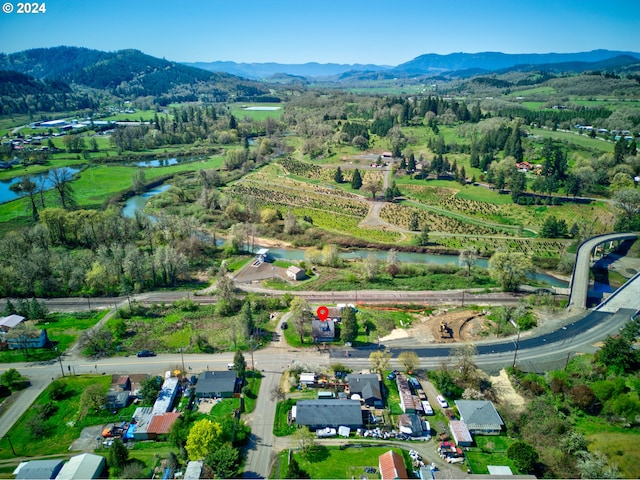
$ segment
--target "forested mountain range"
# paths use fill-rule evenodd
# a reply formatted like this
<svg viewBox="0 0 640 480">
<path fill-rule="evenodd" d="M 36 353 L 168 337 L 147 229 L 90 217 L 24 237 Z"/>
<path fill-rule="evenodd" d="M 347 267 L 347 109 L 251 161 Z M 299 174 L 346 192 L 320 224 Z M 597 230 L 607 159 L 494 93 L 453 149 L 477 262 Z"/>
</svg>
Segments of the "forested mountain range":
<svg viewBox="0 0 640 480">
<path fill-rule="evenodd" d="M 408 62 L 396 66 L 352 64 L 317 63 L 293 64 L 265 63 L 238 63 L 230 61 L 198 62 L 184 64 L 210 71 L 219 71 L 254 79 L 266 79 L 275 74 L 285 74 L 301 76 L 308 78 L 330 77 L 337 81 L 347 78 L 351 80 L 359 78 L 368 80 L 387 79 L 395 77 L 434 74 L 446 72 L 459 72 L 458 78 L 498 70 L 545 68 L 556 72 L 581 71 L 592 69 L 620 68 L 627 64 L 640 63 L 640 53 L 620 51 L 595 50 L 588 52 L 571 53 L 521 54 L 507 54 L 498 52 L 456 53 L 446 55 L 432 54 L 422 55 Z M 607 62 L 615 58 L 620 59 L 607 66 Z"/>
<path fill-rule="evenodd" d="M 497 52 L 463 53 L 454 53 L 446 55 L 430 54 L 422 55 L 408 62 L 399 65 L 393 69 L 393 73 L 418 74 L 423 74 L 479 68 L 488 71 L 503 70 L 520 65 L 542 65 L 578 62 L 600 62 L 623 55 L 634 57 L 636 60 L 640 60 L 640 53 L 622 51 L 594 50 L 589 52 L 567 53 L 521 54 L 508 54 Z"/>
<path fill-rule="evenodd" d="M 109 91 L 114 96 L 144 96 L 165 97 L 166 101 L 188 101 L 207 96 L 209 101 L 224 100 L 231 95 L 244 96 L 248 97 L 267 94 L 268 90 L 255 82 L 224 73 L 215 73 L 150 56 L 136 50 L 124 50 L 113 52 L 106 52 L 84 48 L 72 47 L 56 47 L 33 49 L 7 55 L 0 53 L 0 70 L 17 72 L 28 75 L 37 80 L 54 80 L 68 84 Z"/>
<path fill-rule="evenodd" d="M 259 63 L 238 63 L 230 61 L 216 61 L 212 62 L 206 62 L 184 63 L 186 65 L 203 69 L 209 71 L 220 72 L 224 72 L 252 79 L 264 79 L 279 74 L 286 74 L 305 77 L 321 77 L 337 75 L 350 71 L 379 71 L 391 69 L 391 66 L 367 64 L 343 64 L 329 63 L 323 64 L 312 62 L 301 64 Z"/>
</svg>

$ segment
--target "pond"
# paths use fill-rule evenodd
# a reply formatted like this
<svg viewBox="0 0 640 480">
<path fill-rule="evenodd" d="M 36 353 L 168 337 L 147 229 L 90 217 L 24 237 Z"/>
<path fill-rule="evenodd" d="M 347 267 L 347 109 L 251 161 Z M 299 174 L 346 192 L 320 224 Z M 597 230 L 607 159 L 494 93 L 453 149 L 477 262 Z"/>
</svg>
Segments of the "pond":
<svg viewBox="0 0 640 480">
<path fill-rule="evenodd" d="M 176 165 L 182 163 L 197 161 L 207 158 L 203 156 L 193 157 L 186 156 L 184 157 L 177 157 L 154 159 L 135 162 L 128 165 L 144 168 L 164 167 L 169 166 Z"/>
<path fill-rule="evenodd" d="M 166 191 L 172 186 L 169 184 L 163 184 L 141 194 L 128 198 L 122 210 L 122 216 L 129 218 L 135 218 L 135 214 L 136 210 L 144 211 L 143 210 L 149 199 L 154 196 Z M 155 221 L 154 217 L 147 215 L 150 220 Z"/>
<path fill-rule="evenodd" d="M 63 167 L 58 169 L 54 169 L 31 176 L 37 185 L 42 185 L 46 191 L 53 188 L 54 182 L 50 179 L 49 174 L 54 171 L 57 172 L 66 173 L 72 176 L 78 173 L 81 169 L 70 167 Z M 6 180 L 0 180 L 0 203 L 10 202 L 23 196 L 15 192 L 10 189 L 11 185 L 15 184 L 21 181 L 23 177 L 17 177 Z"/>
</svg>

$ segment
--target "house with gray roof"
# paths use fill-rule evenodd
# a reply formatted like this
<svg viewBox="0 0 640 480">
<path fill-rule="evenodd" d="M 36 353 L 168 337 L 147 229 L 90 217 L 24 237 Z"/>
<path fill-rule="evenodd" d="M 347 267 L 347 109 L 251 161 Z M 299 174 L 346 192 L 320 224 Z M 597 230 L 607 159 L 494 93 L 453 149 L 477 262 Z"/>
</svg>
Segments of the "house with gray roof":
<svg viewBox="0 0 640 480">
<path fill-rule="evenodd" d="M 500 433 L 504 424 L 500 416 L 491 401 L 483 400 L 456 400 L 455 403 L 460 414 L 461 419 L 466 425 L 471 434 L 492 435 L 496 435 Z"/>
<path fill-rule="evenodd" d="M 317 319 L 313 319 L 311 327 L 312 329 L 312 337 L 315 342 L 335 341 L 335 322 L 331 319 L 327 319 L 323 321 Z"/>
<path fill-rule="evenodd" d="M 365 405 L 383 409 L 384 406 L 379 379 L 377 374 L 349 374 L 347 378 L 347 382 L 349 386 L 349 391 L 352 395 L 357 394 L 364 400 Z"/>
<path fill-rule="evenodd" d="M 222 371 L 204 371 L 198 376 L 198 380 L 196 384 L 196 398 L 212 398 L 216 397 L 223 398 L 231 398 L 239 389 L 241 385 L 241 379 L 238 379 L 236 370 L 226 370 Z"/>
<path fill-rule="evenodd" d="M 361 406 L 359 400 L 334 400 L 302 400 L 297 402 L 295 421 L 298 426 L 306 426 L 312 431 L 320 428 L 345 426 L 355 430 L 363 426 L 363 419 Z"/>
</svg>

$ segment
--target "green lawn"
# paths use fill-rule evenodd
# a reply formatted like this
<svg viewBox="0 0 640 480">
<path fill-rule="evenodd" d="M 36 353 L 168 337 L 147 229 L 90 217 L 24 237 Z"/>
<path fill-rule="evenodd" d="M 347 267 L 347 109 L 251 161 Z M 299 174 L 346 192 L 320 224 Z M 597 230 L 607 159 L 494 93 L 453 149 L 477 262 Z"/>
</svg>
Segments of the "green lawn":
<svg viewBox="0 0 640 480">
<path fill-rule="evenodd" d="M 476 436 L 475 441 L 477 446 L 470 448 L 470 451 L 466 452 L 466 456 L 468 464 L 474 474 L 489 474 L 487 465 L 504 465 L 509 466 L 515 475 L 518 471 L 513 462 L 507 458 L 506 451 L 509 445 L 515 441 L 505 436 Z"/>
<path fill-rule="evenodd" d="M 302 470 L 309 474 L 311 479 L 346 479 L 350 478 L 369 479 L 379 479 L 378 464 L 378 457 L 391 449 L 404 458 L 407 471 L 411 471 L 410 464 L 407 459 L 409 453 L 400 448 L 376 447 L 354 444 L 342 450 L 338 447 L 318 447 L 313 454 L 306 456 L 299 452 L 293 454 Z M 366 474 L 363 469 L 370 466 L 376 469 L 376 474 Z M 286 466 L 287 459 L 285 455 L 284 461 Z"/>
<path fill-rule="evenodd" d="M 288 423 L 288 413 L 292 406 L 296 404 L 296 399 L 287 399 L 286 401 L 277 403 L 274 421 L 273 434 L 276 436 L 286 436 L 292 434 L 296 429 L 296 424 L 290 425 Z"/>
<path fill-rule="evenodd" d="M 73 314 L 61 313 L 56 313 L 50 314 L 45 322 L 40 322 L 36 327 L 46 329 L 48 337 L 56 346 L 58 350 L 57 352 L 53 349 L 30 349 L 27 357 L 22 350 L 12 350 L 0 351 L 0 363 L 5 363 L 29 361 L 43 361 L 57 358 L 58 352 L 62 353 L 74 343 L 82 332 L 92 327 L 109 312 L 105 310 L 97 312 L 85 312 Z"/>
<path fill-rule="evenodd" d="M 36 456 L 66 453 L 72 442 L 80 436 L 81 431 L 84 426 L 119 422 L 123 419 L 130 419 L 133 412 L 120 412 L 113 416 L 108 410 L 99 415 L 88 415 L 80 402 L 82 392 L 89 386 L 97 383 L 104 386 L 106 391 L 111 381 L 111 376 L 68 376 L 60 380 L 65 383 L 67 394 L 63 400 L 52 401 L 49 395 L 50 386 L 40 394 L 30 409 L 15 423 L 6 436 L 0 440 L 0 459 L 9 459 L 14 457 L 7 439 L 9 437 L 18 456 Z M 33 435 L 30 423 L 36 415 L 37 406 L 53 402 L 54 411 L 44 420 L 44 434 Z"/>
</svg>

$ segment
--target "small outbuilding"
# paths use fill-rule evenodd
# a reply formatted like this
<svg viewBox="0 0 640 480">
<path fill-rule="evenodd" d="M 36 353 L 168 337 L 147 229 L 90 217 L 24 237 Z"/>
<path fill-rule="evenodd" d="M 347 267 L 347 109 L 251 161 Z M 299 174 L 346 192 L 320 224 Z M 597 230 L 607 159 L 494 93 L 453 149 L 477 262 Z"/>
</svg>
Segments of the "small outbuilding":
<svg viewBox="0 0 640 480">
<path fill-rule="evenodd" d="M 56 478 L 64 463 L 60 460 L 33 460 L 28 462 L 22 462 L 14 472 L 13 472 L 18 480 L 24 479 L 27 480 L 47 480 Z"/>
<path fill-rule="evenodd" d="M 106 397 L 106 401 L 105 406 L 108 410 L 115 410 L 127 407 L 130 397 L 130 391 L 109 391 Z"/>
<path fill-rule="evenodd" d="M 402 457 L 398 454 L 391 450 L 379 456 L 379 470 L 382 480 L 409 479 Z"/>
<path fill-rule="evenodd" d="M 473 438 L 466 425 L 464 421 L 452 420 L 449 425 L 454 440 L 457 445 L 461 447 L 467 447 L 472 446 L 473 442 Z"/>
<path fill-rule="evenodd" d="M 13 314 L 8 316 L 0 318 L 0 331 L 5 332 L 15 327 L 19 324 L 25 320 L 25 317 L 15 314 Z"/>
<path fill-rule="evenodd" d="M 297 281 L 302 280 L 306 278 L 306 274 L 305 270 L 299 267 L 292 265 L 288 267 L 286 271 L 287 277 L 295 281 Z"/>
<path fill-rule="evenodd" d="M 377 374 L 349 374 L 347 378 L 350 393 L 359 395 L 367 406 L 372 406 L 378 408 L 383 408 L 384 406 L 379 379 Z"/>
<path fill-rule="evenodd" d="M 186 468 L 184 475 L 183 480 L 199 480 L 200 478 L 204 463 L 201 459 L 198 461 L 189 461 Z"/>
<path fill-rule="evenodd" d="M 105 468 L 106 463 L 105 458 L 99 455 L 85 453 L 70 458 L 68 462 L 64 464 L 56 477 L 56 480 L 83 480 L 100 478 Z"/>
</svg>

